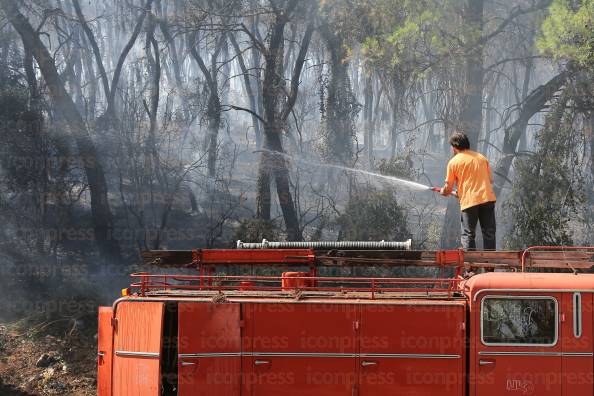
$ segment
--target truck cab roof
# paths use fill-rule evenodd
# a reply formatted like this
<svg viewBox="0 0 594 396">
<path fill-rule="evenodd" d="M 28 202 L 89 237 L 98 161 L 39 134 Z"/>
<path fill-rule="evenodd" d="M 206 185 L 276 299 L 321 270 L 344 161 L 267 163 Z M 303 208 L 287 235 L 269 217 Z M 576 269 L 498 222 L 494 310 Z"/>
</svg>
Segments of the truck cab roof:
<svg viewBox="0 0 594 396">
<path fill-rule="evenodd" d="M 476 275 L 463 282 L 461 287 L 466 295 L 471 299 L 475 299 L 480 294 L 486 291 L 495 292 L 503 292 L 507 291 L 512 292 L 522 291 L 529 292 L 594 292 L 594 274 L 553 273 L 507 272 L 495 272 Z"/>
</svg>

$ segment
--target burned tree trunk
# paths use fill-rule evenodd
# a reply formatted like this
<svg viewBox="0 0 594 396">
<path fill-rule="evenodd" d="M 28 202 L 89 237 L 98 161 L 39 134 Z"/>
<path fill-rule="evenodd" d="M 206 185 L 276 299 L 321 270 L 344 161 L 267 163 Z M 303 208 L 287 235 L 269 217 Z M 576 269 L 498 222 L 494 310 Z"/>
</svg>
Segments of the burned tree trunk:
<svg viewBox="0 0 594 396">
<path fill-rule="evenodd" d="M 115 102 L 118 84 L 120 79 L 125 61 L 128 55 L 135 43 L 140 33 L 147 14 L 152 10 L 153 0 L 147 0 L 138 19 L 132 34 L 121 53 L 118 59 L 112 78 L 110 90 L 107 100 L 107 106 L 106 115 L 115 119 Z"/>
<path fill-rule="evenodd" d="M 482 112 L 484 79 L 483 56 L 483 45 L 480 43 L 473 48 L 469 49 L 465 57 L 463 96 L 461 102 L 462 106 L 461 113 L 460 126 L 470 139 L 471 147 L 477 147 L 478 141 L 482 127 Z M 465 41 L 467 45 L 476 40 L 475 35 L 483 33 L 483 16 L 484 0 L 469 0 L 464 11 L 464 24 L 467 31 Z"/>
<path fill-rule="evenodd" d="M 283 74 L 282 68 L 284 56 L 284 29 L 288 21 L 284 15 L 277 15 L 275 21 L 267 50 L 265 54 L 265 66 L 262 92 L 264 115 L 266 122 L 264 126 L 264 149 L 283 153 L 281 137 L 283 127 L 280 118 L 280 92 L 284 83 L 282 78 Z M 260 160 L 258 176 L 258 195 L 257 199 L 258 205 L 257 215 L 264 220 L 270 220 L 271 208 L 271 194 L 270 189 L 271 173 L 275 173 L 276 166 L 287 169 L 282 157 L 275 161 L 273 153 L 264 152 Z M 293 205 L 292 196 L 289 189 L 290 205 Z M 289 208 L 289 216 L 296 217 Z M 281 199 L 279 195 L 279 201 L 282 205 Z M 294 205 L 292 211 L 295 211 Z"/>
<path fill-rule="evenodd" d="M 257 116 L 259 111 L 257 103 L 257 99 L 248 69 L 242 52 L 234 35 L 230 33 L 229 37 L 236 54 L 237 59 L 243 78 L 245 90 L 248 97 L 251 112 L 252 112 L 251 116 L 256 140 L 256 146 L 260 148 L 262 139 L 261 135 L 260 122 Z"/>
<path fill-rule="evenodd" d="M 265 62 L 264 77 L 262 91 L 265 124 L 264 129 L 264 146 L 266 150 L 261 157 L 258 180 L 258 217 L 264 220 L 270 220 L 270 183 L 272 175 L 276 184 L 277 194 L 285 223 L 288 240 L 301 240 L 302 236 L 296 208 L 291 191 L 289 173 L 282 145 L 282 132 L 284 128 L 296 102 L 301 74 L 314 29 L 313 22 L 308 23 L 294 66 L 289 93 L 286 97 L 286 101 L 282 104 L 281 99 L 285 90 L 283 77 L 284 73 L 284 31 L 291 15 L 299 3 L 297 0 L 291 0 L 283 10 L 276 9 L 268 45 L 266 48 L 261 42 L 256 42 L 264 54 Z M 256 41 L 256 37 L 251 38 Z"/>
<path fill-rule="evenodd" d="M 483 43 L 478 43 L 472 47 L 468 49 L 464 61 L 464 76 L 463 91 L 461 101 L 462 106 L 460 115 L 459 126 L 468 136 L 472 148 L 476 149 L 482 126 L 482 112 L 484 81 L 483 54 Z M 484 0 L 467 0 L 463 15 L 465 32 L 465 44 L 470 45 L 476 41 L 476 37 L 482 35 L 483 29 L 483 18 Z M 453 248 L 459 246 L 460 227 L 458 219 L 459 213 L 459 205 L 455 202 L 449 202 L 447 207 L 442 234 L 441 242 L 442 248 Z"/>
<path fill-rule="evenodd" d="M 158 121 L 157 123 L 160 98 L 161 64 L 160 55 L 157 41 L 154 36 L 155 24 L 154 18 L 151 18 L 146 38 L 145 51 L 147 55 L 147 66 L 150 83 L 149 89 L 150 95 L 150 104 L 146 105 L 146 110 L 149 120 L 148 141 L 146 144 L 146 151 L 145 155 L 149 165 L 147 172 L 152 173 L 156 173 L 158 178 L 159 158 L 157 148 L 157 137 Z M 159 179 L 160 184 L 164 184 L 166 180 Z"/>
<path fill-rule="evenodd" d="M 194 43 L 190 49 L 190 53 L 197 63 L 206 81 L 209 93 L 206 113 L 207 123 L 207 132 L 206 143 L 208 156 L 207 163 L 208 175 L 213 178 L 216 174 L 216 166 L 218 146 L 218 136 L 221 125 L 222 115 L 221 103 L 219 94 L 217 60 L 224 43 L 225 37 L 223 33 L 219 38 L 215 49 L 210 60 L 210 69 L 208 68 L 197 47 L 197 40 L 193 39 Z"/>
<path fill-rule="evenodd" d="M 347 50 L 343 38 L 335 32 L 335 27 L 330 24 L 326 24 L 321 27 L 321 32 L 330 54 L 329 64 L 330 68 L 330 77 L 325 109 L 325 132 L 327 153 L 331 160 L 344 164 L 349 164 L 353 156 L 354 121 L 357 113 L 357 104 L 352 92 L 349 74 L 349 66 Z"/>
<path fill-rule="evenodd" d="M 504 140 L 502 150 L 503 156 L 497 163 L 494 170 L 494 186 L 495 194 L 499 195 L 503 187 L 507 180 L 508 174 L 516 154 L 516 149 L 521 138 L 526 132 L 527 127 L 530 120 L 534 115 L 543 110 L 548 103 L 567 81 L 570 75 L 569 71 L 564 71 L 545 84 L 537 88 L 527 96 L 520 110 L 519 116 L 514 123 L 505 130 Z"/>
<path fill-rule="evenodd" d="M 374 112 L 374 99 L 373 80 L 373 76 L 369 75 L 365 80 L 364 97 L 364 108 L 363 112 L 364 126 L 364 144 L 370 167 L 373 167 L 374 157 L 374 136 L 372 124 Z"/>
<path fill-rule="evenodd" d="M 207 163 L 208 175 L 211 177 L 215 177 L 216 173 L 216 166 L 218 147 L 218 136 L 221 125 L 221 106 L 218 94 L 210 94 L 207 110 L 208 123 L 207 130 L 207 146 L 208 156 Z"/>
<path fill-rule="evenodd" d="M 118 258 L 120 254 L 119 244 L 113 237 L 112 215 L 108 199 L 107 182 L 93 142 L 85 124 L 71 97 L 66 90 L 63 82 L 57 70 L 54 60 L 25 16 L 21 13 L 16 0 L 1 0 L 0 4 L 14 28 L 20 35 L 26 47 L 30 49 L 40 68 L 41 73 L 47 84 L 51 96 L 56 106 L 56 114 L 64 120 L 69 131 L 76 143 L 80 160 L 83 166 L 90 189 L 92 218 L 96 243 L 102 255 L 108 258 Z"/>
</svg>

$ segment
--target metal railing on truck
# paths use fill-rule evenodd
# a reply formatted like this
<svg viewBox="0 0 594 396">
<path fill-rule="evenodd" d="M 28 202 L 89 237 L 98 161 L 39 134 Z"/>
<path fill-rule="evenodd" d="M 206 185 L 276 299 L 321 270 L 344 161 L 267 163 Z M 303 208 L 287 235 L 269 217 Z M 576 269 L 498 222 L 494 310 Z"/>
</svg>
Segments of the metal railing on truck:
<svg viewBox="0 0 594 396">
<path fill-rule="evenodd" d="M 594 247 L 561 247 L 541 246 L 519 251 L 467 251 L 459 250 L 418 251 L 410 250 L 410 242 L 399 243 L 373 242 L 310 243 L 286 244 L 265 241 L 261 244 L 238 244 L 239 249 L 198 249 L 190 251 L 149 251 L 141 253 L 145 263 L 162 267 L 184 267 L 197 269 L 200 275 L 153 275 L 146 273 L 133 274 L 134 280 L 130 290 L 140 295 L 167 291 L 171 293 L 180 292 L 203 291 L 282 292 L 288 291 L 366 294 L 373 299 L 381 293 L 434 294 L 442 293 L 446 297 L 450 297 L 458 291 L 459 282 L 463 280 L 463 274 L 482 269 L 510 271 L 548 271 L 569 270 L 575 272 L 589 270 L 594 266 Z M 320 277 L 317 270 L 322 267 L 358 267 L 433 267 L 438 269 L 439 275 L 432 277 L 418 278 L 374 277 Z M 289 267 L 309 267 L 309 272 L 285 272 L 280 276 L 266 276 L 244 275 L 239 276 L 215 275 L 218 269 L 229 267 L 251 267 L 264 266 L 273 270 L 279 270 Z M 453 269 L 453 276 L 445 277 L 446 269 Z"/>
<path fill-rule="evenodd" d="M 375 299 L 390 294 L 399 293 L 408 297 L 433 297 L 450 298 L 459 290 L 460 278 L 380 278 L 354 277 L 318 277 L 303 273 L 294 273 L 284 273 L 280 276 L 260 276 L 244 275 L 240 276 L 208 275 L 165 275 L 142 273 L 136 273 L 131 275 L 135 281 L 131 285 L 131 292 L 143 297 L 153 295 L 159 295 L 166 291 L 168 295 L 191 295 L 191 292 L 206 291 L 214 291 L 220 293 L 235 291 L 249 292 L 254 296 L 267 297 L 278 297 L 279 295 L 263 294 L 267 292 L 284 292 L 294 296 L 296 292 L 303 293 L 304 298 L 308 292 L 316 292 L 311 296 L 324 297 L 351 297 Z"/>
</svg>

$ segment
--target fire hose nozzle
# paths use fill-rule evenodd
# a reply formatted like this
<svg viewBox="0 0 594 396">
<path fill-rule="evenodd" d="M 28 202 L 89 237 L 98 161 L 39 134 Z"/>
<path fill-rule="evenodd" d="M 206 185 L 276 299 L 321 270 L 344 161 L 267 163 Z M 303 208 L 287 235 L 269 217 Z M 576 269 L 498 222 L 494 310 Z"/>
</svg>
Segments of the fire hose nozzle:
<svg viewBox="0 0 594 396">
<path fill-rule="evenodd" d="M 430 190 L 439 193 L 441 193 L 441 188 L 439 187 L 431 187 Z M 451 194 L 453 196 L 457 198 L 458 198 L 458 194 L 457 191 L 452 191 Z"/>
</svg>

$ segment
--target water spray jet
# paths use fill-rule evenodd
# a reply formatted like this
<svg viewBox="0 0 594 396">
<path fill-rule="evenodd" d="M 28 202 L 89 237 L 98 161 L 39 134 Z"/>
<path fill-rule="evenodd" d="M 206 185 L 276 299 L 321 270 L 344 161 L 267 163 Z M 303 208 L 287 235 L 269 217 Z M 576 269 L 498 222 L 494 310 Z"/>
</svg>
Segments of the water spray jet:
<svg viewBox="0 0 594 396">
<path fill-rule="evenodd" d="M 352 173 L 357 173 L 385 180 L 397 184 L 406 186 L 414 190 L 419 190 L 440 192 L 442 188 L 436 187 L 432 187 L 416 182 L 391 176 L 385 175 L 364 170 L 361 169 L 351 168 L 344 166 L 332 164 L 326 164 L 318 162 L 307 162 L 294 157 L 288 154 L 266 149 L 255 150 L 254 153 L 266 153 L 283 157 L 294 163 L 304 163 L 308 166 L 318 166 L 327 168 L 336 169 Z M 452 195 L 458 197 L 457 192 L 453 190 Z"/>
</svg>

